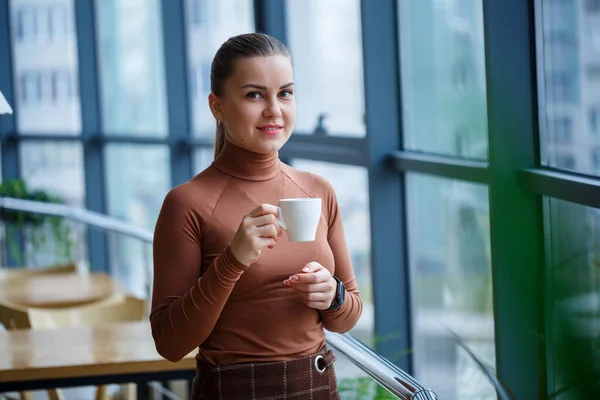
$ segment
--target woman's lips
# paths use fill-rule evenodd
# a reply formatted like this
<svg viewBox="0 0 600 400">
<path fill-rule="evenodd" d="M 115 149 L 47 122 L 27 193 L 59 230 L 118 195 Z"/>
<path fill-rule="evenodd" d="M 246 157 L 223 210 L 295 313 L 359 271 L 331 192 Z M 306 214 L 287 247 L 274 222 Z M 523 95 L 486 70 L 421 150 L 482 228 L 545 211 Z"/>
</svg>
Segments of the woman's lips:
<svg viewBox="0 0 600 400">
<path fill-rule="evenodd" d="M 258 129 L 263 133 L 270 135 L 275 135 L 281 132 L 283 128 L 283 126 L 279 125 L 264 125 L 266 126 L 261 126 L 256 129 Z"/>
</svg>

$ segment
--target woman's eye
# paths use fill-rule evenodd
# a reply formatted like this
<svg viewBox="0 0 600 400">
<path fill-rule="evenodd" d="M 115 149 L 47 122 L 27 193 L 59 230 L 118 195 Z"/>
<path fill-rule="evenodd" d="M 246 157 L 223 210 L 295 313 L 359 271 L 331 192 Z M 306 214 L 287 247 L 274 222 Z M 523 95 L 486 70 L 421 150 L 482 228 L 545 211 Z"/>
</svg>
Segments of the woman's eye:
<svg viewBox="0 0 600 400">
<path fill-rule="evenodd" d="M 260 93 L 256 92 L 251 92 L 249 93 L 245 96 L 252 99 L 256 99 L 260 97 L 261 96 Z"/>
<path fill-rule="evenodd" d="M 293 92 L 290 90 L 285 90 L 280 93 L 280 97 L 289 97 L 293 95 Z"/>
</svg>

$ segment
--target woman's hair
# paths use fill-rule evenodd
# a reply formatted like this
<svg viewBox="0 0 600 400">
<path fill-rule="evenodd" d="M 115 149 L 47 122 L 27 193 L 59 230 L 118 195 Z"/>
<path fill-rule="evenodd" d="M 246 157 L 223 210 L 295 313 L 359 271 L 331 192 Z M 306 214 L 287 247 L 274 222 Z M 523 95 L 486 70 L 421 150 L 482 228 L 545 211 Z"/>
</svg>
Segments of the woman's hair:
<svg viewBox="0 0 600 400">
<path fill-rule="evenodd" d="M 234 73 L 235 63 L 238 59 L 243 58 L 262 56 L 262 57 L 277 56 L 281 55 L 291 59 L 291 55 L 283 43 L 271 36 L 260 33 L 250 33 L 236 36 L 229 38 L 218 50 L 212 62 L 210 75 L 211 85 L 211 92 L 218 97 L 223 96 L 225 81 Z M 225 140 L 225 128 L 222 122 L 217 121 L 215 141 L 215 159 L 221 153 Z"/>
</svg>

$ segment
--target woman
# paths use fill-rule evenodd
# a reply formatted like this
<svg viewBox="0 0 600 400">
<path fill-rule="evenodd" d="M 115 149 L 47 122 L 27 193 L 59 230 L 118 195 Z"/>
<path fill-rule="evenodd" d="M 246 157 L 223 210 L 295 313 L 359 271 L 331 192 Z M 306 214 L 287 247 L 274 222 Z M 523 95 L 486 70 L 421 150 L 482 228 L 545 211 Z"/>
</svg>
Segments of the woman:
<svg viewBox="0 0 600 400">
<path fill-rule="evenodd" d="M 291 57 L 283 44 L 268 35 L 253 33 L 230 38 L 217 52 L 212 64 L 209 106 L 217 122 L 215 161 L 196 177 L 170 191 L 165 199 L 155 228 L 154 245 L 154 276 L 151 321 L 153 335 L 158 352 L 174 363 L 199 346 L 197 361 L 198 371 L 192 391 L 192 399 L 285 398 L 339 399 L 332 362 L 336 358 L 325 346 L 324 331 L 345 332 L 355 325 L 363 309 L 345 240 L 340 213 L 333 189 L 323 178 L 291 168 L 279 160 L 278 151 L 290 137 L 294 126 L 296 111 Z M 315 241 L 291 243 L 277 222 L 279 199 L 315 196 L 322 199 L 323 208 Z"/>
</svg>

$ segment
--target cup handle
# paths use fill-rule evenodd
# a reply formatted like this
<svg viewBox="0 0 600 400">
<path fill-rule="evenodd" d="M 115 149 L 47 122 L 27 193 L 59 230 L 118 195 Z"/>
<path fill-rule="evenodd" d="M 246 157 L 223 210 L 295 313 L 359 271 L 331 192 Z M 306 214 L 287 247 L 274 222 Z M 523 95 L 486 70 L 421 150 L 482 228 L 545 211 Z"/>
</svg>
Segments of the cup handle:
<svg viewBox="0 0 600 400">
<path fill-rule="evenodd" d="M 283 221 L 282 211 L 281 207 L 277 206 L 276 206 L 278 210 L 278 221 L 280 226 L 285 230 L 287 230 L 284 220 Z"/>
</svg>

